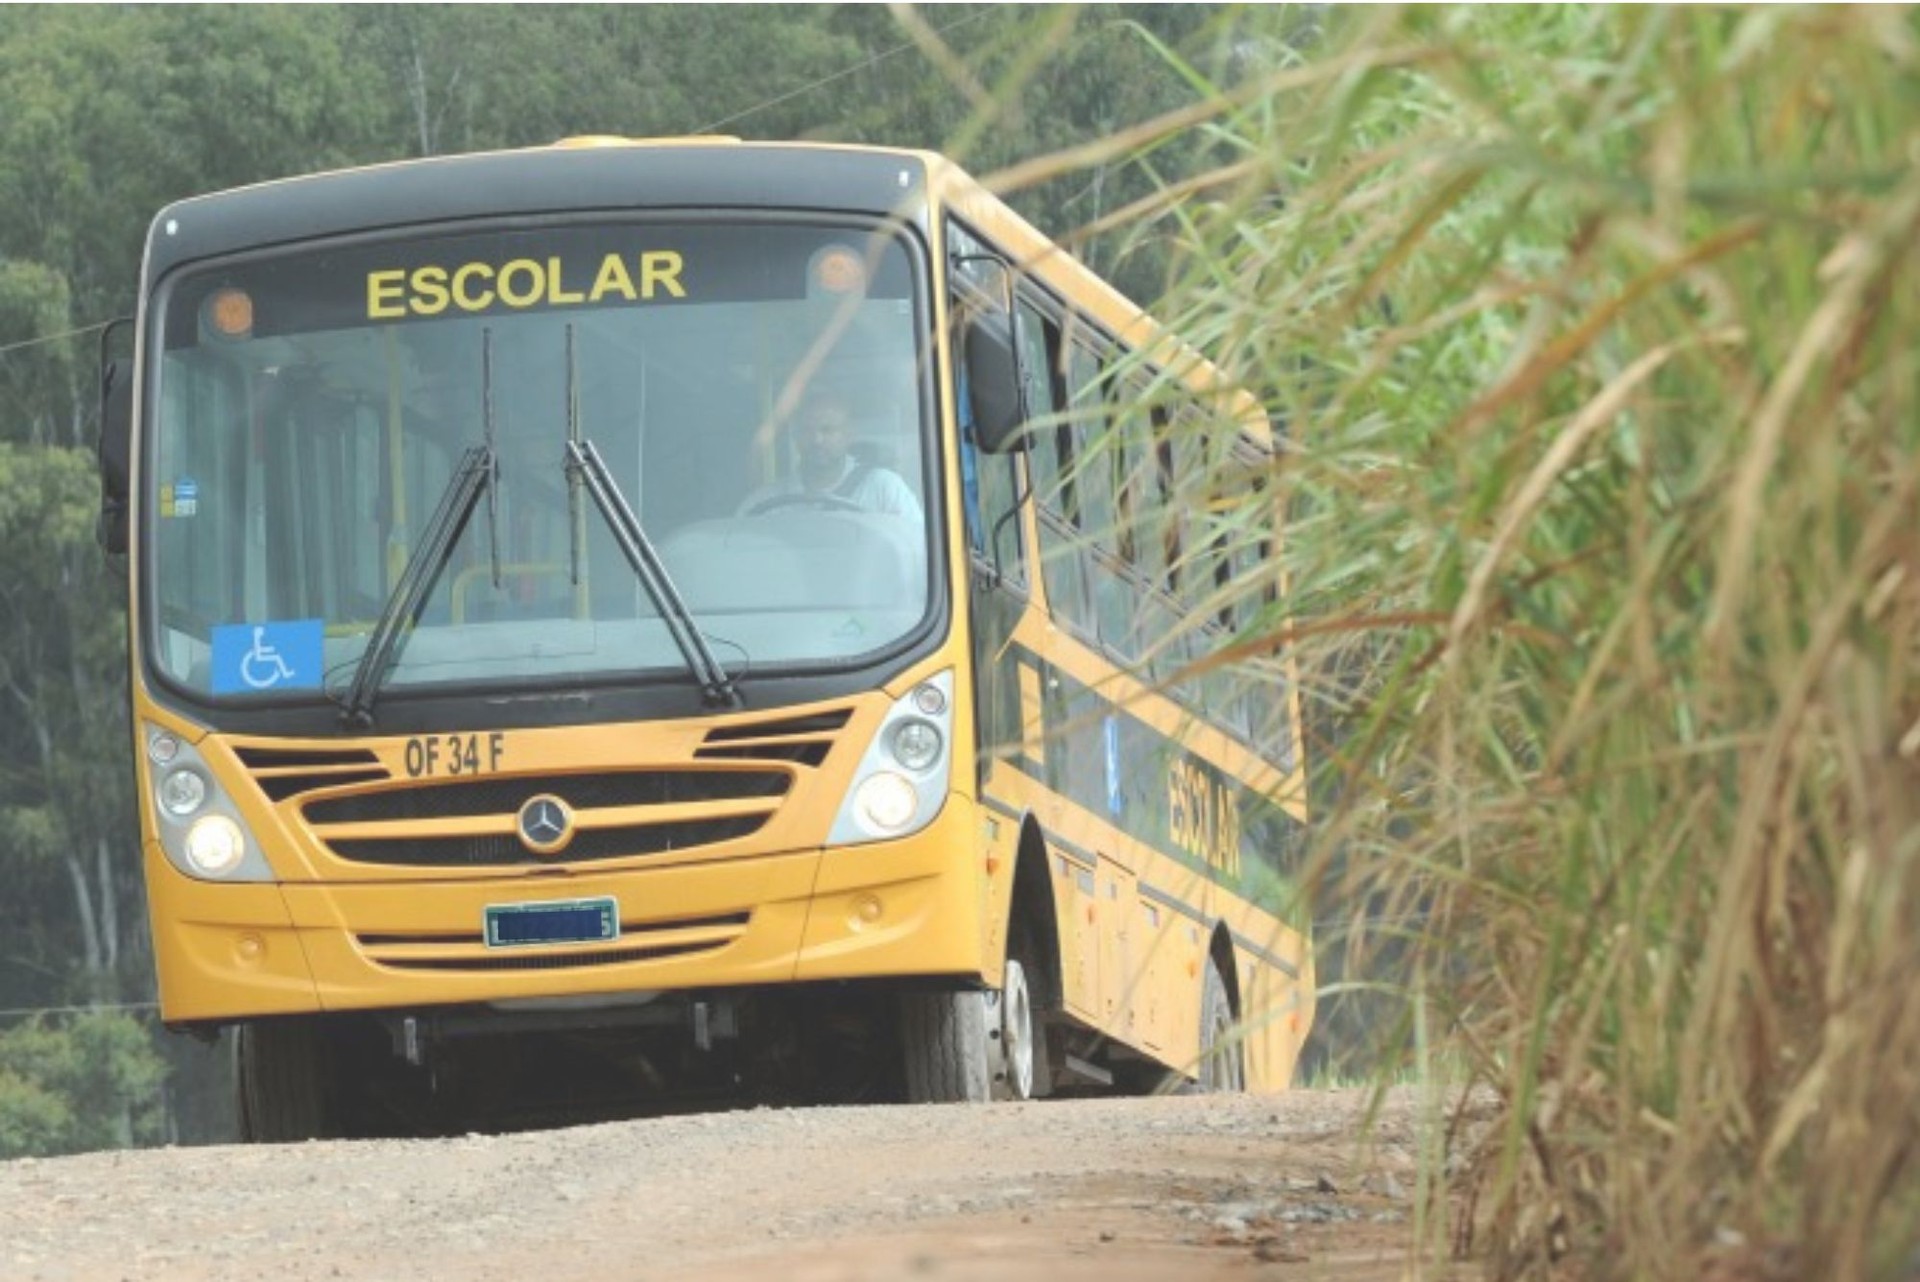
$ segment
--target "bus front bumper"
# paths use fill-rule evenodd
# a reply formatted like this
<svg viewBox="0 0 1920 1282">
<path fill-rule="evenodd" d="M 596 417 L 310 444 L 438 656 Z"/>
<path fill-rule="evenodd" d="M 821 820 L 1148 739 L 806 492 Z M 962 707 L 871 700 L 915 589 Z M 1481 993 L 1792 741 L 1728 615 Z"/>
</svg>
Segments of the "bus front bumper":
<svg viewBox="0 0 1920 1282">
<path fill-rule="evenodd" d="M 220 884 L 187 879 L 149 842 L 146 863 L 163 1018 L 170 1024 L 222 1022 L 259 1016 L 357 1010 L 394 1010 L 526 998 L 939 974 L 980 974 L 984 969 L 983 882 L 974 806 L 955 794 L 927 830 L 897 841 L 620 871 L 552 870 L 551 875 L 371 883 Z M 604 897 L 617 901 L 620 938 L 597 943 L 488 948 L 481 935 L 488 906 Z"/>
</svg>

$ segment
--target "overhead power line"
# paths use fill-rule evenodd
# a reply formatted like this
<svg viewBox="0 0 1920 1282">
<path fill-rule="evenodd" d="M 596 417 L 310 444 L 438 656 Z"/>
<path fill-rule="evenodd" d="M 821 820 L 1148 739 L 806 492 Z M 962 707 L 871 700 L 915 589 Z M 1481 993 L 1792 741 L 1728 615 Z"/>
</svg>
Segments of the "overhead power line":
<svg viewBox="0 0 1920 1282">
<path fill-rule="evenodd" d="M 690 131 L 694 135 L 705 134 L 864 70 L 917 46 L 916 41 L 908 40 L 857 63 Z M 983 8 L 934 30 L 934 34 L 941 36 L 983 18 L 992 10 Z"/>
<path fill-rule="evenodd" d="M 47 1014 L 76 1014 L 116 1012 L 153 1011 L 158 1009 L 158 1002 L 133 1002 L 129 1003 L 106 1003 L 87 1005 L 75 1005 L 51 1007 L 31 1007 L 0 1009 L 0 1018 L 13 1018 Z"/>
<path fill-rule="evenodd" d="M 879 64 L 917 46 L 915 41 L 908 40 L 864 59 L 859 62 L 689 131 L 693 135 L 705 134 Z M 0 346 L 1 355 L 97 332 L 113 322 L 108 319 L 58 333 L 31 338 Z M 983 8 L 935 29 L 934 34 L 941 37 L 986 17 L 991 10 Z M 0 1016 L 10 1013 L 0 1010 Z"/>
<path fill-rule="evenodd" d="M 94 323 L 54 334 L 36 337 L 0 346 L 1 355 L 82 335 L 97 332 L 113 322 L 109 320 Z"/>
</svg>

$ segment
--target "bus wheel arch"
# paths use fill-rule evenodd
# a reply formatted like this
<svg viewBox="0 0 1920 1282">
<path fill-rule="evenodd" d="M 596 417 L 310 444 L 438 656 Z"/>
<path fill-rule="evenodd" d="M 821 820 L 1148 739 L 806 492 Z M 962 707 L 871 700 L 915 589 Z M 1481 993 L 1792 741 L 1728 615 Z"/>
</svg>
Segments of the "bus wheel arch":
<svg viewBox="0 0 1920 1282">
<path fill-rule="evenodd" d="M 1060 989 L 1058 936 L 1044 845 L 1037 825 L 1029 815 L 1022 820 L 1003 934 L 1006 950 L 1000 988 L 907 988 L 898 994 L 907 1101 L 916 1103 L 1021 1100 L 1050 1094 L 1053 1086 L 1047 1013 L 1057 1007 Z"/>
<path fill-rule="evenodd" d="M 1022 818 L 1005 933 L 1008 964 L 1019 967 L 1027 1006 L 1032 1068 L 1031 1097 L 1042 1097 L 1052 1092 L 1054 1063 L 1060 1062 L 1051 1045 L 1056 1014 L 1062 1007 L 1062 972 L 1057 909 L 1044 839 L 1039 823 L 1030 813 Z"/>
<path fill-rule="evenodd" d="M 1195 1090 L 1201 1093 L 1238 1092 L 1246 1088 L 1246 1053 L 1244 1011 L 1231 933 L 1224 922 L 1215 924 L 1202 968 L 1199 1016 L 1199 1039 L 1195 1067 Z"/>
</svg>

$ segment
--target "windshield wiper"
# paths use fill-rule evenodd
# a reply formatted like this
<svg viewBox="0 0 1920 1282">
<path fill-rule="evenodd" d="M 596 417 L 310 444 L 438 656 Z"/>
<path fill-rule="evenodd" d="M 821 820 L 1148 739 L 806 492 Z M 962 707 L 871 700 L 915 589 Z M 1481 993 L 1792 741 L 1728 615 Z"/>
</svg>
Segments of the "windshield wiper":
<svg viewBox="0 0 1920 1282">
<path fill-rule="evenodd" d="M 571 507 L 577 512 L 577 493 L 583 482 L 644 590 L 652 600 L 691 673 L 700 684 L 708 705 L 735 708 L 741 703 L 734 679 L 718 662 L 639 521 L 591 440 L 583 440 L 579 431 L 573 325 L 567 325 L 567 432 L 565 463 Z M 577 585 L 580 567 L 579 524 L 573 519 L 573 575 Z"/>
<path fill-rule="evenodd" d="M 484 444 L 469 447 L 462 456 L 419 543 L 415 547 L 384 607 L 357 665 L 351 687 L 342 706 L 342 719 L 362 729 L 372 725 L 372 705 L 461 535 L 483 488 L 488 495 L 488 519 L 492 585 L 498 590 L 501 577 L 498 526 L 498 457 L 495 447 L 491 327 L 482 329 L 482 387 Z"/>
<path fill-rule="evenodd" d="M 732 676 L 719 664 L 651 543 L 591 441 L 568 440 L 566 448 L 568 478 L 581 478 L 642 586 L 658 608 L 691 673 L 699 681 L 708 704 L 733 708 L 741 703 Z"/>
<path fill-rule="evenodd" d="M 491 444 L 470 446 L 463 455 L 438 504 L 421 541 L 416 545 L 386 603 L 357 665 L 351 686 L 342 706 L 342 718 L 361 729 L 371 725 L 374 700 L 398 656 L 400 646 L 412 630 L 471 515 L 483 490 L 491 491 L 497 476 L 497 460 Z"/>
</svg>

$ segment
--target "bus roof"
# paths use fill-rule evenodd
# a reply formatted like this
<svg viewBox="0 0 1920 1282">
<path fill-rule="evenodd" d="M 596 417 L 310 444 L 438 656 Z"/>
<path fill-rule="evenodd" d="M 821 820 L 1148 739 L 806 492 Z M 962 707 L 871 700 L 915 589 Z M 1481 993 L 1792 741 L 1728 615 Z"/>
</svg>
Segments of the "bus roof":
<svg viewBox="0 0 1920 1282">
<path fill-rule="evenodd" d="M 749 143 L 717 138 L 583 145 L 573 139 L 562 145 L 426 158 L 286 178 L 189 198 L 169 205 L 156 216 L 149 235 L 144 285 L 150 288 L 166 271 L 194 259 L 379 228 L 506 216 L 657 207 L 812 208 L 887 217 L 925 208 L 927 156 L 903 150 L 799 143 Z"/>
</svg>

